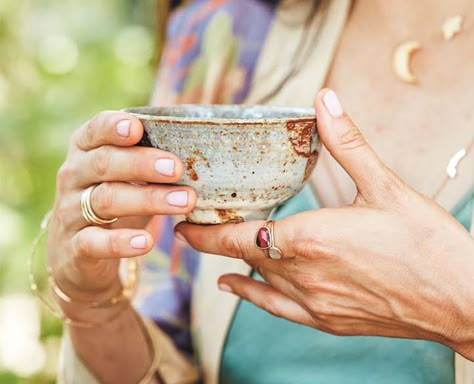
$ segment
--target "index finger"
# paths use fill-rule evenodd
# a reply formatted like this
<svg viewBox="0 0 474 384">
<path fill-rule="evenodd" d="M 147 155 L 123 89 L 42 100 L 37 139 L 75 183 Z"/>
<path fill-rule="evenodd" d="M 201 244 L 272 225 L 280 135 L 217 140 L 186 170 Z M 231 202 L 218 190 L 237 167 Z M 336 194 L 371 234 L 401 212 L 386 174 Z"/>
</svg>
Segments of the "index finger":
<svg viewBox="0 0 474 384">
<path fill-rule="evenodd" d="M 269 260 L 266 255 L 265 251 L 257 247 L 256 242 L 257 232 L 268 222 L 264 221 L 251 221 L 235 224 L 231 223 L 227 224 L 205 226 L 201 225 L 196 225 L 185 222 L 179 223 L 175 228 L 175 233 L 178 238 L 183 237 L 192 247 L 201 252 L 243 259 L 250 262 L 262 260 Z M 274 237 L 274 245 L 280 248 L 285 258 L 291 257 L 291 241 L 289 241 L 292 235 L 290 228 L 283 228 L 283 224 L 280 220 L 274 223 L 273 235 Z"/>
<path fill-rule="evenodd" d="M 73 136 L 72 143 L 80 149 L 87 151 L 97 148 L 104 145 L 129 146 L 137 144 L 143 136 L 143 127 L 141 121 L 133 115 L 120 111 L 103 111 L 95 116 L 83 125 Z"/>
</svg>

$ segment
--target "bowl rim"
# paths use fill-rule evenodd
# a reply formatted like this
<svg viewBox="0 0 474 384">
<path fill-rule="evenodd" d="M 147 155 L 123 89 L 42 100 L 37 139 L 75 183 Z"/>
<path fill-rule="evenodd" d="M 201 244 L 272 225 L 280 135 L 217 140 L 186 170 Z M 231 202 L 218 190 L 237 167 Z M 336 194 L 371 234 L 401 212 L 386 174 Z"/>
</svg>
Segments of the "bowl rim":
<svg viewBox="0 0 474 384">
<path fill-rule="evenodd" d="M 287 122 L 292 122 L 311 121 L 316 120 L 316 116 L 314 108 L 310 107 L 299 107 L 272 105 L 251 104 L 179 104 L 175 105 L 149 106 L 131 107 L 123 108 L 122 111 L 129 113 L 143 120 L 154 121 L 177 124 L 187 124 L 191 123 L 195 124 L 230 125 L 248 125 L 279 124 Z M 153 115 L 144 113 L 134 112 L 134 110 L 152 108 L 183 107 L 187 108 L 192 107 L 210 107 L 215 108 L 236 107 L 251 108 L 255 107 L 259 108 L 276 109 L 301 112 L 301 116 L 287 116 L 264 118 L 251 118 L 247 119 L 239 118 L 207 117 L 187 117 L 165 116 Z"/>
</svg>

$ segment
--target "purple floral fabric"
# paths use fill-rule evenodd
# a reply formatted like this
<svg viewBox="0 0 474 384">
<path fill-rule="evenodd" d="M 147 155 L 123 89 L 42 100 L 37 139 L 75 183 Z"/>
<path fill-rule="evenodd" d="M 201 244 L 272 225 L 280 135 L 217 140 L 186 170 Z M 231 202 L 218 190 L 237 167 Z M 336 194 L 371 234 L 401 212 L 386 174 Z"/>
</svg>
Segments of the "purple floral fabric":
<svg viewBox="0 0 474 384">
<path fill-rule="evenodd" d="M 172 14 L 168 25 L 167 42 L 163 55 L 158 82 L 158 92 L 161 104 L 192 103 L 241 103 L 249 91 L 256 63 L 274 13 L 274 6 L 269 2 L 254 0 L 194 0 L 179 8 Z M 151 318 L 167 333 L 172 337 L 178 347 L 185 352 L 192 354 L 190 326 L 190 305 L 193 280 L 199 269 L 199 253 L 174 238 L 173 229 L 175 223 L 173 217 L 162 216 L 154 218 L 150 227 L 157 235 L 156 248 L 142 260 L 142 266 L 140 291 L 135 301 L 136 308 L 145 316 Z"/>
</svg>

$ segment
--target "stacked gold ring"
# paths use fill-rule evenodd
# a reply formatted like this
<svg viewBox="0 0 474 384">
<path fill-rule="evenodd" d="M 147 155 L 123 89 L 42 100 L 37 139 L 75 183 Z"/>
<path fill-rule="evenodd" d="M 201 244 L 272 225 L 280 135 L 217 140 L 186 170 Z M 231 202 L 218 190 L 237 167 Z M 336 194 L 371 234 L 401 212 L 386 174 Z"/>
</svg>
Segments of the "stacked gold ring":
<svg viewBox="0 0 474 384">
<path fill-rule="evenodd" d="M 91 186 L 84 190 L 81 197 L 81 211 L 84 218 L 89 224 L 96 225 L 100 225 L 111 224 L 117 221 L 119 218 L 108 219 L 104 219 L 99 217 L 94 211 L 92 207 L 91 201 L 92 191 L 100 184 L 96 184 Z"/>
</svg>

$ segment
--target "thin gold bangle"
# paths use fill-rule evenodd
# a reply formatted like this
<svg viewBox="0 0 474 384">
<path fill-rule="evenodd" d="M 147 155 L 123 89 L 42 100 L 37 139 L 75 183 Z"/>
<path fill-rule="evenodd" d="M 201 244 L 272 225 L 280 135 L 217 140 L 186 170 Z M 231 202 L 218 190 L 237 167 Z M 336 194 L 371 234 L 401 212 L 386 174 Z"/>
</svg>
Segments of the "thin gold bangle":
<svg viewBox="0 0 474 384">
<path fill-rule="evenodd" d="M 161 354 L 157 354 L 156 348 L 150 333 L 149 327 L 141 317 L 137 313 L 136 315 L 141 326 L 150 352 L 151 358 L 151 362 L 150 366 L 144 376 L 140 380 L 137 384 L 149 384 L 151 379 L 156 378 L 159 368 L 159 364 L 161 359 Z"/>
<path fill-rule="evenodd" d="M 117 316 L 115 312 L 111 318 L 99 323 L 91 322 L 86 322 L 72 319 L 66 316 L 62 311 L 58 309 L 45 298 L 40 291 L 36 281 L 33 265 L 35 255 L 40 242 L 47 233 L 51 214 L 50 210 L 42 220 L 39 232 L 33 241 L 29 259 L 28 260 L 28 274 L 30 282 L 30 288 L 47 310 L 54 316 L 62 320 L 65 324 L 76 327 L 85 328 L 91 328 L 98 327 L 106 323 L 113 318 Z M 61 290 L 52 276 L 50 268 L 47 268 L 48 276 L 48 283 L 53 292 L 62 300 L 70 304 L 77 302 L 90 308 L 97 308 L 95 309 L 110 307 L 123 301 L 128 300 L 132 297 L 136 290 L 137 284 L 139 279 L 138 274 L 138 264 L 136 259 L 128 259 L 128 268 L 129 274 L 121 292 L 110 299 L 98 302 L 87 302 L 78 300 L 74 300 Z M 122 311 L 127 307 L 124 305 Z"/>
<path fill-rule="evenodd" d="M 137 259 L 133 258 L 129 258 L 127 261 L 127 278 L 122 284 L 122 288 L 112 297 L 103 301 L 87 301 L 79 299 L 73 299 L 62 290 L 58 285 L 52 274 L 52 270 L 48 266 L 48 284 L 55 294 L 63 301 L 69 304 L 77 303 L 79 304 L 86 305 L 91 308 L 107 308 L 115 305 L 120 302 L 132 299 L 136 292 L 139 271 Z"/>
</svg>

